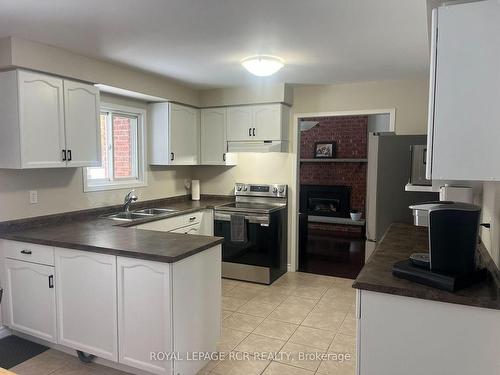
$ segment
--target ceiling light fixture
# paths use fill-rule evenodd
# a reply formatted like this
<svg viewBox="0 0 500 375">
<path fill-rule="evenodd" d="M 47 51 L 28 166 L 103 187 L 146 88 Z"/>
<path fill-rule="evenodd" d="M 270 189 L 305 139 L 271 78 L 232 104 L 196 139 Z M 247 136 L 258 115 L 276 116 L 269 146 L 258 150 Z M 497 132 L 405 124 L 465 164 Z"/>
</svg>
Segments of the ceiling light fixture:
<svg viewBox="0 0 500 375">
<path fill-rule="evenodd" d="M 269 76 L 275 73 L 281 69 L 284 65 L 284 60 L 276 56 L 266 55 L 260 55 L 256 56 L 248 57 L 242 60 L 241 63 L 249 72 L 257 76 Z"/>
</svg>

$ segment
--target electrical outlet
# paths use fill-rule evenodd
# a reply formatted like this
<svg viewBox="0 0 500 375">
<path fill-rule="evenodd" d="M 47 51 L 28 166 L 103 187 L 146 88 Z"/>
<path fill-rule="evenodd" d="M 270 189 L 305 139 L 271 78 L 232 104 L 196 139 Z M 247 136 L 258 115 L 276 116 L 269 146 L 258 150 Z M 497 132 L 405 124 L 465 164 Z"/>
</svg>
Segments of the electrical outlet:
<svg viewBox="0 0 500 375">
<path fill-rule="evenodd" d="M 36 190 L 31 190 L 29 193 L 29 197 L 31 205 L 32 204 L 37 204 L 38 202 L 38 192 Z"/>
</svg>

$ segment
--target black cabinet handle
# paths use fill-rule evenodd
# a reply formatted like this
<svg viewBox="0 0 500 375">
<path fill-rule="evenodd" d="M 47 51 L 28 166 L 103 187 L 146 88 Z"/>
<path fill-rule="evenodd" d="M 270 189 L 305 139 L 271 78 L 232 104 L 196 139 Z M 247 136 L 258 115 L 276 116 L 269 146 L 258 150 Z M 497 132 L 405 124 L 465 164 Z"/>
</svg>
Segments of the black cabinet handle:
<svg viewBox="0 0 500 375">
<path fill-rule="evenodd" d="M 66 161 L 67 157 L 66 154 L 66 150 L 62 150 L 62 161 Z"/>
<path fill-rule="evenodd" d="M 49 289 L 50 288 L 54 288 L 53 277 L 53 275 L 52 275 L 48 276 Z"/>
<path fill-rule="evenodd" d="M 171 159 L 169 160 L 173 161 L 175 157 L 173 152 L 171 152 Z"/>
<path fill-rule="evenodd" d="M 191 217 L 190 216 L 189 221 L 193 221 L 197 218 L 195 217 Z"/>
<path fill-rule="evenodd" d="M 249 136 L 252 136 L 251 132 L 252 128 L 249 128 Z"/>
<path fill-rule="evenodd" d="M 226 153 L 223 153 L 223 160 L 225 163 L 226 159 Z"/>
<path fill-rule="evenodd" d="M 71 161 L 72 159 L 72 151 L 71 150 L 67 150 L 68 154 L 68 161 Z"/>
<path fill-rule="evenodd" d="M 32 253 L 32 251 L 28 250 L 22 250 L 21 253 L 27 255 L 31 255 Z"/>
<path fill-rule="evenodd" d="M 255 136 L 255 128 L 253 128 L 253 136 Z"/>
</svg>

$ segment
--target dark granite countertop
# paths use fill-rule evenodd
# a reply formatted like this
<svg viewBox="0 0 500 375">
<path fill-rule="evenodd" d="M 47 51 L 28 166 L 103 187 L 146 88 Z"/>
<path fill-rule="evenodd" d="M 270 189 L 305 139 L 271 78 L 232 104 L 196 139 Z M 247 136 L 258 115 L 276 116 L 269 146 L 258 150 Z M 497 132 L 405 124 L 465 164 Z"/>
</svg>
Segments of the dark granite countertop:
<svg viewBox="0 0 500 375">
<path fill-rule="evenodd" d="M 0 223 L 0 238 L 57 247 L 101 253 L 170 263 L 175 262 L 222 243 L 223 239 L 219 237 L 180 234 L 138 229 L 131 227 L 143 223 L 167 218 L 218 206 L 233 201 L 233 197 L 205 197 L 198 201 L 192 201 L 184 197 L 178 197 L 167 199 L 142 202 L 134 206 L 133 209 L 151 207 L 176 209 L 177 211 L 170 214 L 147 218 L 132 222 L 123 222 L 99 218 L 103 214 L 117 211 L 120 206 L 115 206 L 12 221 Z"/>
<path fill-rule="evenodd" d="M 478 248 L 478 254 L 482 265 L 488 269 L 489 275 L 488 280 L 453 293 L 441 290 L 398 278 L 392 275 L 392 267 L 395 262 L 407 259 L 413 252 L 424 252 L 428 250 L 428 241 L 427 228 L 417 227 L 412 225 L 395 223 L 391 225 L 378 245 L 376 249 L 363 268 L 352 286 L 358 289 L 431 300 L 500 310 L 500 282 L 498 269 L 482 244 Z"/>
</svg>

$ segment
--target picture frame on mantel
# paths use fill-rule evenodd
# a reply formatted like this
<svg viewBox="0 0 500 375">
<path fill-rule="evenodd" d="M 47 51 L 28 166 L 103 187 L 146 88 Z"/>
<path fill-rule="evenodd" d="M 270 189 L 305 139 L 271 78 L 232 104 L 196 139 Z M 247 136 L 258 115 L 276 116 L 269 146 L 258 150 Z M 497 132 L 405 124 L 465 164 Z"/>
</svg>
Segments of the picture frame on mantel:
<svg viewBox="0 0 500 375">
<path fill-rule="evenodd" d="M 315 143 L 314 154 L 314 158 L 321 159 L 331 159 L 335 158 L 336 150 L 336 146 L 335 142 L 331 141 L 326 141 L 322 142 L 317 142 Z"/>
</svg>

